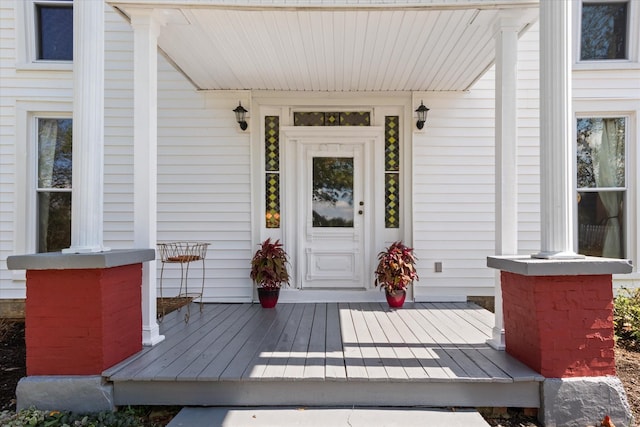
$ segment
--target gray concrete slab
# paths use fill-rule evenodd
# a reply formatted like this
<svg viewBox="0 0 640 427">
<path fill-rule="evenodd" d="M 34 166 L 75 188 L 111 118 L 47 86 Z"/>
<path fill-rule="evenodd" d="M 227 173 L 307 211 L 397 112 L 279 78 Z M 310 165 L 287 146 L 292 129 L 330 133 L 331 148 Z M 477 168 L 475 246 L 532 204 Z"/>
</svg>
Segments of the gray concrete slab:
<svg viewBox="0 0 640 427">
<path fill-rule="evenodd" d="M 70 254 L 58 252 L 9 256 L 7 259 L 7 268 L 10 270 L 51 270 L 74 269 L 96 269 L 109 268 L 140 263 L 153 260 L 155 259 L 155 249 L 125 249 L 123 250 L 112 250 L 103 252 L 76 254 Z"/>
<path fill-rule="evenodd" d="M 290 427 L 298 426 L 303 427 L 396 427 L 421 427 L 436 426 L 459 427 L 485 427 L 489 425 L 476 410 L 452 410 L 429 408 L 287 408 L 222 408 L 206 407 L 204 408 L 183 408 L 167 427 Z"/>
<path fill-rule="evenodd" d="M 30 376 L 22 378 L 19 382 L 16 389 L 17 401 L 17 409 L 20 410 L 32 407 L 42 410 L 64 410 L 82 413 L 115 410 L 113 399 L 113 385 L 106 383 L 101 376 L 79 376 Z"/>
<path fill-rule="evenodd" d="M 633 267 L 630 260 L 595 257 L 586 257 L 579 259 L 539 259 L 528 256 L 491 256 L 487 258 L 487 266 L 493 268 L 526 276 L 564 276 L 614 274 L 627 274 L 632 272 Z"/>
</svg>

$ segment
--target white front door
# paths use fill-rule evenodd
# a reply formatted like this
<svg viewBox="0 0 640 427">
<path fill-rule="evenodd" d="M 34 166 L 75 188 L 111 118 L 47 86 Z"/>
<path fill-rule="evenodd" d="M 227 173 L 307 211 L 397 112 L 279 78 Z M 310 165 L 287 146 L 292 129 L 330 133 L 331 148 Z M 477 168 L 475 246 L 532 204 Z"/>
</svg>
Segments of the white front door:
<svg viewBox="0 0 640 427">
<path fill-rule="evenodd" d="M 302 290 L 363 290 L 371 288 L 371 246 L 375 247 L 374 228 L 376 183 L 378 179 L 373 174 L 376 153 L 382 146 L 376 142 L 381 141 L 382 134 L 376 127 L 365 130 L 320 128 L 303 130 L 293 128 L 289 133 L 288 144 L 288 158 L 295 163 L 295 175 L 287 175 L 289 207 L 295 218 L 286 241 L 296 241 L 295 274 L 296 287 Z"/>
<path fill-rule="evenodd" d="M 335 142 L 337 143 L 304 144 L 304 175 L 300 181 L 303 204 L 302 218 L 304 222 L 304 231 L 302 245 L 305 267 L 301 283 L 301 288 L 363 288 L 364 217 L 363 162 L 364 146 L 363 142 Z"/>
</svg>

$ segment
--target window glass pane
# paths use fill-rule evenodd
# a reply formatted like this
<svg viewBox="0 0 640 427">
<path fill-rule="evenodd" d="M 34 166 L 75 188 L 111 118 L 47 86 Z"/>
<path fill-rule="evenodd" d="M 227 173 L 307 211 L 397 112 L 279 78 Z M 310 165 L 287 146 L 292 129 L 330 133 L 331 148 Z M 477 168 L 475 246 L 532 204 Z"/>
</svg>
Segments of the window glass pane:
<svg viewBox="0 0 640 427">
<path fill-rule="evenodd" d="M 280 199 L 279 195 L 280 187 L 280 175 L 277 173 L 265 173 L 266 181 L 265 185 L 266 189 L 266 211 L 265 215 L 266 219 L 266 228 L 280 228 Z"/>
<path fill-rule="evenodd" d="M 616 2 L 596 3 L 584 2 L 582 6 L 581 51 L 581 60 L 588 60 L 627 59 L 626 51 L 627 29 L 627 2 Z"/>
<path fill-rule="evenodd" d="M 371 126 L 371 114 L 367 111 L 362 112 L 293 112 L 294 126 Z"/>
<path fill-rule="evenodd" d="M 625 118 L 579 118 L 577 122 L 577 188 L 592 188 L 625 187 Z"/>
<path fill-rule="evenodd" d="M 313 227 L 353 227 L 354 219 L 353 192 L 353 183 L 354 165 L 353 158 L 325 157 L 314 157 L 313 163 L 312 203 L 313 217 Z"/>
<path fill-rule="evenodd" d="M 72 184 L 72 119 L 38 119 L 38 120 L 38 188 L 71 188 Z"/>
<path fill-rule="evenodd" d="M 38 252 L 53 252 L 70 247 L 71 227 L 71 192 L 40 192 L 37 199 L 38 207 Z"/>
<path fill-rule="evenodd" d="M 626 230 L 624 216 L 625 191 L 609 191 L 605 192 L 586 192 L 578 193 L 578 252 L 585 255 L 613 258 L 625 258 L 625 253 L 624 249 L 625 245 L 624 238 Z"/>
<path fill-rule="evenodd" d="M 399 194 L 399 173 L 385 173 L 385 228 L 399 228 L 400 213 Z"/>
<path fill-rule="evenodd" d="M 49 60 L 73 60 L 73 7 L 63 6 L 37 5 L 36 8 L 38 35 L 38 59 Z"/>
<path fill-rule="evenodd" d="M 279 116 L 265 116 L 265 170 L 270 171 L 279 171 L 279 158 L 280 154 L 279 149 L 280 148 L 279 141 Z"/>
</svg>

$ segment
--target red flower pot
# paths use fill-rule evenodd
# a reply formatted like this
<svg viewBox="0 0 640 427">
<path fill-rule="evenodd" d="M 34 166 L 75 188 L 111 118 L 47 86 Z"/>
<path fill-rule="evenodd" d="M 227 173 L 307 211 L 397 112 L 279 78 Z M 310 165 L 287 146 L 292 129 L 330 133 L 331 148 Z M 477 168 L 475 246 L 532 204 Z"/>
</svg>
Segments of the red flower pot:
<svg viewBox="0 0 640 427">
<path fill-rule="evenodd" d="M 280 288 L 265 288 L 259 287 L 258 292 L 259 300 L 263 308 L 272 308 L 276 306 L 278 300 Z"/>
<path fill-rule="evenodd" d="M 405 302 L 406 294 L 406 290 L 396 290 L 393 294 L 386 290 L 385 291 L 386 297 L 388 304 L 391 308 L 401 308 Z"/>
</svg>

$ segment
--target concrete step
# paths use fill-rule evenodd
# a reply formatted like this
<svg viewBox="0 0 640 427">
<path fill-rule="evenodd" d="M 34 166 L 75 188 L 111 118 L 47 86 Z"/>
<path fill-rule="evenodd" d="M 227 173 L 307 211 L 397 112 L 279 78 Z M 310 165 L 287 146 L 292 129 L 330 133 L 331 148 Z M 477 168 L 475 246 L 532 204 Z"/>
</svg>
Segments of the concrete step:
<svg viewBox="0 0 640 427">
<path fill-rule="evenodd" d="M 167 427 L 292 427 L 372 427 L 422 427 L 435 426 L 458 427 L 485 427 L 489 425 L 476 410 L 453 410 L 429 408 L 316 408 L 245 407 L 241 408 L 195 407 L 185 407 L 177 414 Z"/>
</svg>

